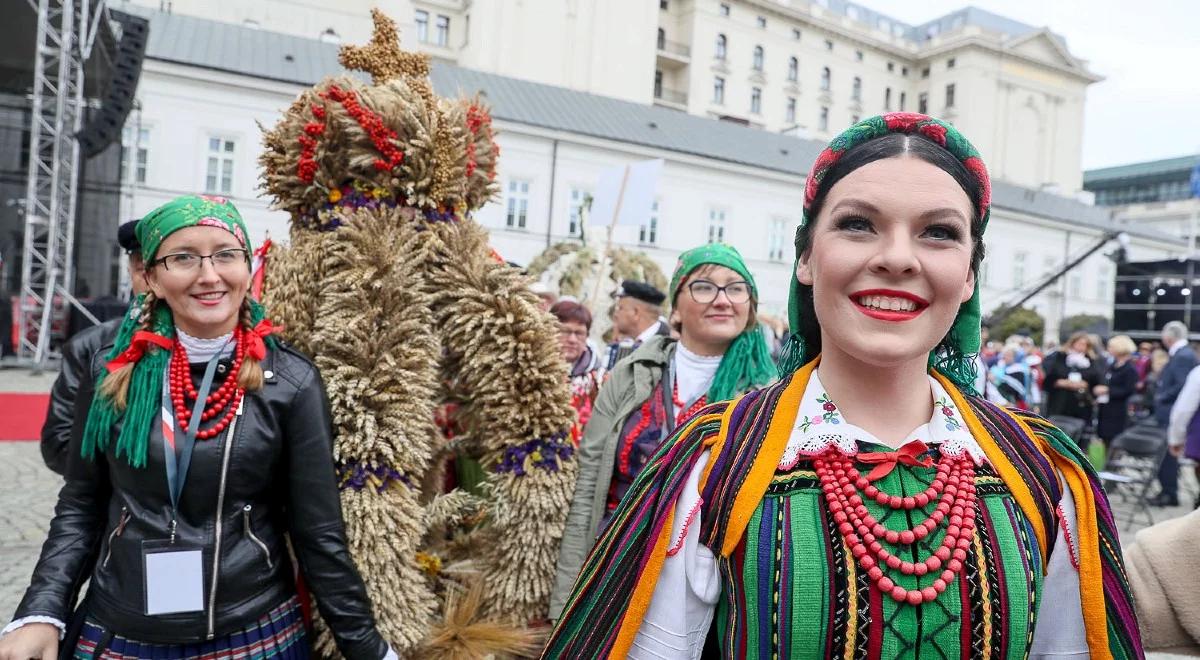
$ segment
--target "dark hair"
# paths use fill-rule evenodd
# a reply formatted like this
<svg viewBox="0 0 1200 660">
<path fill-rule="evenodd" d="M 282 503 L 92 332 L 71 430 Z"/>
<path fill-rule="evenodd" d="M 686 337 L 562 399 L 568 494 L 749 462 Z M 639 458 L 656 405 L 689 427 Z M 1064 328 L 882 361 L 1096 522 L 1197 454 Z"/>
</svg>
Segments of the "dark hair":
<svg viewBox="0 0 1200 660">
<path fill-rule="evenodd" d="M 582 324 L 590 331 L 592 323 L 592 316 L 589 310 L 585 306 L 573 301 L 565 300 L 555 303 L 549 310 L 561 323 L 574 322 Z"/>
<path fill-rule="evenodd" d="M 852 148 L 838 159 L 822 179 L 811 204 L 805 213 L 805 222 L 796 231 L 795 244 L 797 259 L 811 250 L 813 233 L 821 209 L 832 187 L 852 172 L 870 163 L 892 157 L 909 156 L 931 164 L 948 173 L 959 185 L 970 199 L 974 213 L 970 225 L 970 233 L 973 243 L 971 269 L 978 277 L 978 268 L 984 256 L 983 231 L 983 219 L 979 205 L 982 189 L 980 181 L 948 150 L 920 134 L 889 133 Z M 820 328 L 814 312 L 812 286 L 798 284 L 800 313 L 800 325 L 792 331 L 799 334 L 805 347 L 804 354 L 810 358 L 821 351 Z M 948 334 L 935 349 L 935 353 L 949 350 L 953 344 Z"/>
</svg>

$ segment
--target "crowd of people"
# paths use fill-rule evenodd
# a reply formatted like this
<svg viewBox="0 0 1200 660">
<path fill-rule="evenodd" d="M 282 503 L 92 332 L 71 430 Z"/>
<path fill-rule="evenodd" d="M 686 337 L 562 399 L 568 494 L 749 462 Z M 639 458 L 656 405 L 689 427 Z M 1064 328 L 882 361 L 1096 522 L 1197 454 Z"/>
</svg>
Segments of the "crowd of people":
<svg viewBox="0 0 1200 660">
<path fill-rule="evenodd" d="M 1033 412 L 1081 420 L 1109 442 L 1143 406 L 1171 432 L 1172 456 L 1200 454 L 1200 371 L 1181 324 L 1163 328 L 1164 361 L 1125 337 L 1076 336 L 1044 355 L 1023 335 L 994 344 L 982 336 L 978 276 L 990 209 L 990 180 L 978 153 L 953 126 L 925 115 L 894 113 L 857 122 L 820 154 L 807 180 L 787 321 L 759 318 L 759 284 L 736 248 L 707 244 L 682 253 L 665 292 L 644 282 L 624 281 L 614 296 L 608 341 L 592 341 L 593 311 L 540 285 L 534 292 L 556 322 L 571 394 L 578 478 L 566 518 L 548 615 L 553 624 L 543 658 L 896 657 L 917 646 L 964 658 L 987 646 L 1003 657 L 1144 657 L 1137 617 L 1177 618 L 1134 601 L 1106 496 L 1070 437 Z M 266 311 L 247 295 L 250 247 L 238 211 L 227 201 L 190 197 L 165 205 L 135 225 L 147 293 L 91 348 L 81 349 L 70 387 L 56 388 L 55 425 L 44 439 L 47 460 L 65 470 L 66 484 L 30 587 L 0 643 L 0 660 L 50 658 L 60 647 L 82 658 L 307 656 L 290 552 L 345 657 L 372 660 L 396 656 L 372 622 L 371 603 L 349 554 L 337 499 L 326 396 L 313 363 L 276 337 Z M 229 444 L 204 441 L 232 431 L 237 424 L 240 457 L 229 471 Z M 1176 497 L 1164 460 L 1163 500 Z M 89 577 L 87 597 L 75 608 L 74 595 Z"/>
</svg>

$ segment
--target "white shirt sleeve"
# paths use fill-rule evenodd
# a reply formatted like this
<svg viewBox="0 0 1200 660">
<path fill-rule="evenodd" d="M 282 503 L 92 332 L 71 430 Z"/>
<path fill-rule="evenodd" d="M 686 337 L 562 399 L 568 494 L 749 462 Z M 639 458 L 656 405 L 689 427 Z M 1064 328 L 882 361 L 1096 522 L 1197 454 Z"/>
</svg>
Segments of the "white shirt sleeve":
<svg viewBox="0 0 1200 660">
<path fill-rule="evenodd" d="M 1186 444 L 1187 429 L 1200 404 L 1200 366 L 1191 369 L 1187 377 L 1185 383 L 1171 409 L 1168 431 L 1168 440 L 1170 445 L 1175 446 Z"/>
<path fill-rule="evenodd" d="M 1053 551 L 1048 562 L 1029 658 L 1036 660 L 1040 658 L 1087 660 L 1090 656 L 1087 642 L 1081 602 L 1077 546 L 1078 532 L 1077 515 L 1072 495 L 1060 471 L 1059 479 L 1063 486 L 1063 494 L 1057 511 L 1059 520 L 1058 531 Z"/>
<path fill-rule="evenodd" d="M 25 625 L 35 623 L 44 623 L 54 625 L 59 631 L 59 637 L 60 641 L 65 637 L 66 627 L 65 623 L 53 617 L 41 616 L 36 615 L 21 618 L 11 622 L 0 631 L 0 638 L 12 632 Z"/>
<path fill-rule="evenodd" d="M 716 557 L 699 539 L 701 504 L 699 489 L 700 477 L 710 457 L 710 452 L 704 452 L 690 474 L 683 493 L 677 502 L 672 527 L 672 540 L 647 611 L 627 657 L 637 660 L 649 659 L 694 660 L 700 658 L 720 593 L 720 577 Z"/>
</svg>

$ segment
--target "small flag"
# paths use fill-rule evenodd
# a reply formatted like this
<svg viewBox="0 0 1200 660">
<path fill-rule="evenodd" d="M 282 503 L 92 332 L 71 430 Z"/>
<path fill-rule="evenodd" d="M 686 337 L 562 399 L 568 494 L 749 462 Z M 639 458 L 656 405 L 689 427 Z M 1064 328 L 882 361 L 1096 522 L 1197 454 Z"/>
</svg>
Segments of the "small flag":
<svg viewBox="0 0 1200 660">
<path fill-rule="evenodd" d="M 273 243 L 268 236 L 259 247 L 254 252 L 251 265 L 252 269 L 252 274 L 251 295 L 256 301 L 260 301 L 264 290 L 266 269 L 268 262 L 268 255 Z"/>
</svg>

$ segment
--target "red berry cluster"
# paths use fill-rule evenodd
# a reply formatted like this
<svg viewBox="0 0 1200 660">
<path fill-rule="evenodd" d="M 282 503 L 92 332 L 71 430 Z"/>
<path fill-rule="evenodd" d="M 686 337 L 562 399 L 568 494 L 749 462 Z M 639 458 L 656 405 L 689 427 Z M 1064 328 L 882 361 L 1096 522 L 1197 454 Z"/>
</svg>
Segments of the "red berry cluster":
<svg viewBox="0 0 1200 660">
<path fill-rule="evenodd" d="M 493 138 L 492 119 L 487 111 L 476 105 L 468 106 L 466 125 L 473 138 L 467 142 L 467 158 L 466 173 L 468 177 L 474 174 L 477 168 L 475 138 L 481 130 L 486 130 L 486 134 L 491 144 L 493 155 L 493 166 L 488 172 L 489 180 L 494 180 L 496 175 L 495 165 L 495 159 L 499 154 L 499 148 Z"/>
<path fill-rule="evenodd" d="M 917 605 L 935 600 L 962 571 L 974 533 L 977 502 L 974 481 L 974 466 L 970 458 L 943 456 L 939 462 L 936 476 L 930 487 L 914 496 L 891 495 L 881 491 L 858 472 L 852 459 L 831 450 L 815 459 L 814 463 L 830 513 L 849 546 L 856 561 L 879 590 L 897 601 Z M 913 511 L 936 501 L 937 506 L 931 515 L 913 528 L 896 531 L 887 528 L 868 512 L 859 490 L 880 505 L 895 510 Z M 933 533 L 943 522 L 947 523 L 944 539 L 937 549 L 923 561 L 909 562 L 885 548 L 881 541 L 894 545 L 911 546 Z M 928 587 L 910 590 L 898 585 L 884 573 L 885 568 L 907 575 L 936 576 Z"/>
<path fill-rule="evenodd" d="M 322 93 L 322 97 L 341 103 L 346 110 L 367 133 L 382 157 L 374 159 L 374 167 L 380 171 L 392 171 L 403 162 L 404 153 L 394 145 L 398 137 L 397 133 L 385 125 L 381 117 L 362 106 L 354 92 L 345 90 L 336 85 L 331 85 L 327 92 Z"/>
<path fill-rule="evenodd" d="M 297 175 L 305 183 L 310 183 L 314 180 L 318 165 L 315 160 L 315 152 L 317 144 L 316 138 L 324 134 L 325 128 L 324 121 L 326 114 L 324 106 L 315 103 L 311 105 L 312 114 L 318 121 L 308 122 L 304 128 L 304 134 L 298 137 L 298 142 L 302 148 L 297 168 Z"/>
</svg>

